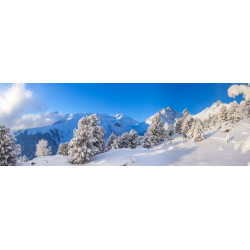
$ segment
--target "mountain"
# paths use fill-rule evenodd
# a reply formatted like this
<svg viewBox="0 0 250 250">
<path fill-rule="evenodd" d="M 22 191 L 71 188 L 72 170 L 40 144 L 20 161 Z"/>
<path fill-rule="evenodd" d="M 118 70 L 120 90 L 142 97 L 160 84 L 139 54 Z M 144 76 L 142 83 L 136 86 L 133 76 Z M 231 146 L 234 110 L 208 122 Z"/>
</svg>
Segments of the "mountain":
<svg viewBox="0 0 250 250">
<path fill-rule="evenodd" d="M 20 145 L 22 150 L 21 155 L 26 155 L 30 160 L 35 157 L 36 145 L 39 141 L 39 140 L 44 139 L 48 141 L 48 145 L 52 147 L 52 154 L 56 154 L 59 144 L 62 143 L 69 142 L 73 137 L 73 132 L 75 128 L 78 128 L 78 121 L 83 117 L 89 116 L 94 113 L 77 113 L 73 114 L 68 114 L 62 119 L 58 121 L 51 125 L 47 126 L 16 131 L 14 134 L 17 140 L 16 143 Z M 133 129 L 137 131 L 139 135 L 140 134 L 146 131 L 149 125 L 147 123 L 143 122 L 140 123 L 132 118 L 124 114 L 114 114 L 110 115 L 104 114 L 97 114 L 100 118 L 100 126 L 103 126 L 106 132 L 105 136 L 107 139 L 112 132 L 116 134 L 116 135 L 120 135 Z"/>
<path fill-rule="evenodd" d="M 169 107 L 162 109 L 152 116 L 145 121 L 145 123 L 150 124 L 152 124 L 151 123 L 153 119 L 156 115 L 156 114 L 160 114 L 160 116 L 164 124 L 165 131 L 166 130 L 168 130 L 168 127 L 176 122 L 176 118 L 177 120 L 182 117 L 183 117 L 183 113 L 178 113 L 178 112 L 174 110 L 169 106 Z"/>
<path fill-rule="evenodd" d="M 206 109 L 199 113 L 193 116 L 195 118 L 199 118 L 197 119 L 203 120 L 209 118 L 209 115 L 212 115 L 218 113 L 222 106 L 225 105 L 227 108 L 228 109 L 231 107 L 232 103 L 232 102 L 228 104 L 225 104 L 223 103 L 219 100 L 210 107 L 207 107 Z"/>
<path fill-rule="evenodd" d="M 47 126 L 16 131 L 14 134 L 17 140 L 16 143 L 21 145 L 21 156 L 26 155 L 30 160 L 35 158 L 36 144 L 38 144 L 39 140 L 43 139 L 48 141 L 48 145 L 52 147 L 52 154 L 56 154 L 60 143 L 69 142 L 73 137 L 73 132 L 75 128 L 78 128 L 78 121 L 83 117 L 89 116 L 94 113 L 75 113 L 73 114 L 68 114 L 62 119 L 56 122 L 51 125 Z M 97 114 L 100 118 L 100 126 L 103 126 L 106 132 L 105 136 L 106 140 L 113 131 L 117 136 L 134 129 L 139 135 L 143 135 L 148 128 L 153 118 L 156 114 L 149 118 L 143 122 L 139 122 L 130 117 L 125 114 L 114 114 L 110 115 L 104 114 Z M 167 131 L 169 125 L 175 124 L 176 119 L 182 118 L 182 113 L 179 113 L 169 107 L 156 112 L 160 114 L 162 119 L 164 123 L 164 127 Z"/>
</svg>

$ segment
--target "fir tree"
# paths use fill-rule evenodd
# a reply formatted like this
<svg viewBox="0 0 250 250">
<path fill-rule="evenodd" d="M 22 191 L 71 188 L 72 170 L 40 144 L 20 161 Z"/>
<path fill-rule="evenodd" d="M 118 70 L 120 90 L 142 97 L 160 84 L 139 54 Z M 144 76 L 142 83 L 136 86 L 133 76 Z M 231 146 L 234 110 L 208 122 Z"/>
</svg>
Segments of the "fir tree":
<svg viewBox="0 0 250 250">
<path fill-rule="evenodd" d="M 94 126 L 93 133 L 93 137 L 95 138 L 95 142 L 92 144 L 99 149 L 99 150 L 100 151 L 95 154 L 104 153 L 106 150 L 106 142 L 104 138 L 105 138 L 105 133 L 106 133 L 103 127 L 104 126 L 96 126 L 98 125 Z"/>
<path fill-rule="evenodd" d="M 130 135 L 126 132 L 127 133 L 123 133 L 121 137 L 120 146 L 122 148 L 129 148 L 130 146 Z"/>
<path fill-rule="evenodd" d="M 118 147 L 118 148 L 122 148 L 121 140 L 121 136 L 119 135 L 117 138 L 116 143 Z"/>
<path fill-rule="evenodd" d="M 227 118 L 227 120 L 232 121 L 232 123 L 235 123 L 236 121 L 235 117 L 236 109 L 238 109 L 239 106 L 235 100 L 231 105 L 231 106 L 228 111 Z"/>
<path fill-rule="evenodd" d="M 203 140 L 204 139 L 203 135 L 202 128 L 200 121 L 198 122 L 197 123 L 194 131 L 194 135 L 193 138 L 195 142 L 199 142 Z"/>
<path fill-rule="evenodd" d="M 108 150 L 109 150 L 113 147 L 110 146 L 114 143 L 112 142 L 117 139 L 115 134 L 112 132 L 109 137 L 107 145 Z"/>
<path fill-rule="evenodd" d="M 147 149 L 153 148 L 154 144 L 152 141 L 152 133 L 150 132 L 146 132 L 144 135 L 143 139 L 142 140 L 142 144 L 141 144 L 143 148 L 149 148 Z"/>
<path fill-rule="evenodd" d="M 223 105 L 219 111 L 218 114 L 218 118 L 219 122 L 226 121 L 227 119 L 227 109 L 225 105 Z"/>
<path fill-rule="evenodd" d="M 138 135 L 136 131 L 132 129 L 129 134 L 130 136 L 130 147 L 131 149 L 135 149 L 137 147 L 138 143 Z"/>
<path fill-rule="evenodd" d="M 91 157 L 99 152 L 99 148 L 96 147 L 92 144 L 97 141 L 96 140 L 93 135 L 94 133 L 94 129 L 95 127 L 98 123 L 95 118 L 95 116 L 92 120 L 93 116 L 86 116 L 79 120 L 78 125 L 78 129 L 74 129 L 74 136 L 70 142 L 69 145 L 69 155 L 71 158 L 70 162 L 78 164 L 83 164 L 86 162 L 91 160 Z"/>
<path fill-rule="evenodd" d="M 69 150 L 68 146 L 69 142 L 65 142 L 67 143 L 62 143 L 59 145 L 57 155 L 61 155 L 68 156 L 68 150 Z"/>
<path fill-rule="evenodd" d="M 36 146 L 36 151 L 35 155 L 39 157 L 42 156 L 47 156 L 51 155 L 51 147 L 48 147 L 48 141 L 41 139 L 43 140 L 40 140 L 38 144 Z"/>
<path fill-rule="evenodd" d="M 24 154 L 23 158 L 23 162 L 28 162 L 28 159 Z"/>
<path fill-rule="evenodd" d="M 147 131 L 152 133 L 152 141 L 154 144 L 158 143 L 162 140 L 164 140 L 166 136 L 166 132 L 165 131 L 163 122 L 160 117 L 160 115 L 161 114 L 157 113 L 152 120 L 150 125 Z"/>
<path fill-rule="evenodd" d="M 118 149 L 117 140 L 116 138 L 112 143 L 111 146 L 111 150 L 113 150 Z"/>
<path fill-rule="evenodd" d="M 21 149 L 20 145 L 16 145 L 15 143 L 16 139 L 12 133 L 10 132 L 10 128 L 7 127 L 3 125 L 0 125 L 0 166 L 15 166 L 18 159 L 17 156 L 21 153 Z"/>
<path fill-rule="evenodd" d="M 174 128 L 172 124 L 171 126 L 169 126 L 166 136 L 168 138 L 173 136 L 175 134 L 173 132 Z"/>
</svg>

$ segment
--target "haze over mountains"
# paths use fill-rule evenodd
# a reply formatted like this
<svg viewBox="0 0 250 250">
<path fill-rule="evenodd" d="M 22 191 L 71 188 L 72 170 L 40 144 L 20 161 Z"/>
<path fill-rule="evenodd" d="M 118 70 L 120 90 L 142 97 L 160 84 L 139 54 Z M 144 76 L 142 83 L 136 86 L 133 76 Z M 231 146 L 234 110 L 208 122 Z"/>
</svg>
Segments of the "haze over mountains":
<svg viewBox="0 0 250 250">
<path fill-rule="evenodd" d="M 29 159 L 33 159 L 35 157 L 36 145 L 41 139 L 45 139 L 52 148 L 52 154 L 56 154 L 59 144 L 62 143 L 69 142 L 73 137 L 73 133 L 74 129 L 78 127 L 78 121 L 83 117 L 90 115 L 94 113 L 76 113 L 72 114 L 68 114 L 62 119 L 56 122 L 51 125 L 43 127 L 33 128 L 22 130 L 17 131 L 14 133 L 17 140 L 16 143 L 21 145 L 22 151 L 21 156 L 26 155 Z M 104 114 L 97 114 L 100 118 L 100 126 L 103 126 L 106 132 L 105 136 L 107 139 L 112 132 L 118 136 L 133 129 L 140 135 L 143 135 L 149 126 L 154 116 L 159 113 L 164 125 L 165 130 L 167 131 L 169 126 L 174 124 L 177 120 L 183 116 L 183 114 L 176 111 L 169 106 L 160 110 L 155 114 L 147 119 L 143 122 L 139 122 L 135 120 L 129 116 L 125 114 L 114 114 L 110 115 Z M 208 118 L 209 114 L 212 114 L 218 111 L 223 104 L 220 100 L 208 108 L 198 114 L 194 116 L 202 120 Z M 226 104 L 227 106 L 231 104 Z"/>
</svg>

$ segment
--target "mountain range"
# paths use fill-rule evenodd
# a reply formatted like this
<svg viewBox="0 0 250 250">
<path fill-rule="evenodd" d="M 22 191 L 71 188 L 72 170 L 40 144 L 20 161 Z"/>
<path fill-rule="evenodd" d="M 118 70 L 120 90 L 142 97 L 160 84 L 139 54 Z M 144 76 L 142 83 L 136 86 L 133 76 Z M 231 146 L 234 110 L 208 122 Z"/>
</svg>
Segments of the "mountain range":
<svg viewBox="0 0 250 250">
<path fill-rule="evenodd" d="M 78 128 L 78 121 L 83 117 L 89 116 L 94 113 L 75 113 L 73 114 L 68 114 L 62 119 L 49 126 L 34 128 L 27 129 L 16 131 L 14 134 L 17 140 L 16 143 L 21 145 L 21 156 L 26 155 L 30 160 L 35 158 L 36 144 L 40 141 L 38 140 L 44 139 L 48 141 L 48 145 L 52 147 L 52 154 L 56 154 L 59 144 L 62 143 L 69 142 L 73 137 L 73 132 L 75 128 Z M 112 132 L 118 136 L 133 129 L 140 135 L 143 135 L 151 123 L 156 114 L 160 114 L 160 116 L 164 124 L 165 131 L 166 129 L 167 131 L 169 126 L 174 124 L 177 120 L 183 116 L 182 112 L 180 113 L 174 110 L 170 106 L 160 110 L 155 114 L 147 119 L 143 122 L 139 122 L 125 114 L 114 114 L 110 115 L 104 114 L 97 114 L 100 118 L 100 126 L 103 126 L 106 132 L 105 136 L 106 140 Z M 208 108 L 198 114 L 194 116 L 202 120 L 208 118 L 209 114 L 217 113 L 223 104 L 220 100 Z M 225 104 L 227 107 L 232 104 Z"/>
</svg>

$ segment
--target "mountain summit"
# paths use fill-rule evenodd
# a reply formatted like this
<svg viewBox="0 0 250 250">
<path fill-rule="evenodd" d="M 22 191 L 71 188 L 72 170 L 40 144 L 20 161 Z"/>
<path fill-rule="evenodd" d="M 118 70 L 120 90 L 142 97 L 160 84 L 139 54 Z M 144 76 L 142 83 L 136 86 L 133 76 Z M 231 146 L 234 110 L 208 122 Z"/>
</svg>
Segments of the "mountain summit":
<svg viewBox="0 0 250 250">
<path fill-rule="evenodd" d="M 145 123 L 150 124 L 152 124 L 151 123 L 153 119 L 156 115 L 156 114 L 160 114 L 160 116 L 164 124 L 165 131 L 166 129 L 167 131 L 169 126 L 174 124 L 176 121 L 177 120 L 183 116 L 183 113 L 179 113 L 171 108 L 169 105 L 168 107 L 160 110 L 155 114 L 146 120 L 145 119 Z"/>
</svg>

